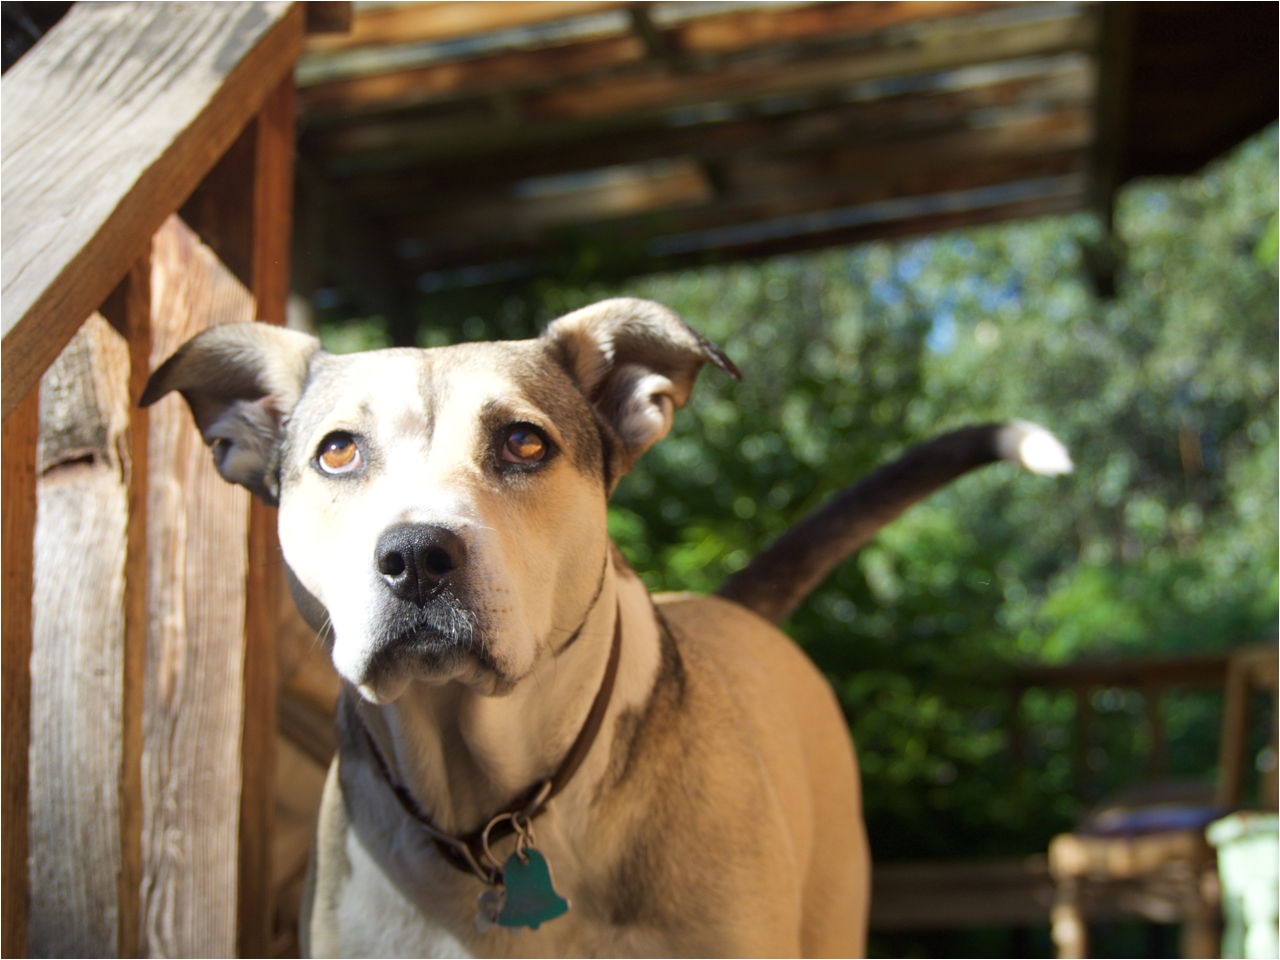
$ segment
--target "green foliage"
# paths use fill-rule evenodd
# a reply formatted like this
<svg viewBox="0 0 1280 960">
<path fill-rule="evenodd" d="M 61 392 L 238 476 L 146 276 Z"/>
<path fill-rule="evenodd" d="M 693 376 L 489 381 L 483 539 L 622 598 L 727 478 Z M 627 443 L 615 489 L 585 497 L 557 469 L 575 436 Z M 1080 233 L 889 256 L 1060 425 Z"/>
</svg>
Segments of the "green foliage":
<svg viewBox="0 0 1280 960">
<path fill-rule="evenodd" d="M 1119 197 L 1117 296 L 1099 300 L 1089 278 L 1106 243 L 1087 216 L 1047 219 L 919 240 L 642 278 L 625 285 L 583 281 L 576 270 L 525 292 L 434 296 L 420 342 L 530 335 L 547 319 L 601 297 L 623 293 L 662 300 L 723 348 L 746 373 L 740 385 L 709 370 L 673 432 L 621 483 L 610 530 L 652 588 L 710 590 L 804 512 L 913 442 L 966 423 L 1019 416 L 1045 424 L 1066 441 L 1078 465 L 1073 477 L 1046 480 L 1003 465 L 966 478 L 907 514 L 831 577 L 787 627 L 832 679 L 859 745 L 870 833 L 877 857 L 966 856 L 1036 851 L 1078 811 L 1071 781 L 1070 697 L 1043 691 L 1027 696 L 1020 717 L 1029 759 L 1015 765 L 1007 751 L 1012 712 L 1003 685 L 1019 663 L 1061 663 L 1087 655 L 1207 651 L 1274 636 L 1277 614 L 1277 136 L 1272 129 L 1193 179 L 1132 184 Z M 1099 786 L 1112 786 L 1140 769 L 1142 702 L 1133 695 L 1103 691 L 1094 705 L 1101 718 L 1091 758 Z M 1174 701 L 1165 718 L 1181 772 L 1212 775 L 1217 705 L 1203 697 Z"/>
</svg>

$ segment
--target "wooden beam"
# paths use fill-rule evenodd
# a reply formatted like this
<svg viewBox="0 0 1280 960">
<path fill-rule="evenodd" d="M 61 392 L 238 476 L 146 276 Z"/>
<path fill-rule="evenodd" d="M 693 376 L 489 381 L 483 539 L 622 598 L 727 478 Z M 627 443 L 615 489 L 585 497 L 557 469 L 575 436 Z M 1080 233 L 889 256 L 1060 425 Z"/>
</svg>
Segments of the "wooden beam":
<svg viewBox="0 0 1280 960">
<path fill-rule="evenodd" d="M 4 309 L 0 383 L 3 414 L 6 418 L 86 317 L 105 299 L 169 213 L 181 203 L 223 153 L 279 80 L 291 71 L 302 40 L 302 7 L 283 2 L 180 5 L 160 4 L 83 4 L 73 7 L 57 28 L 6 74 L 0 88 L 5 134 L 0 152 Z"/>
<path fill-rule="evenodd" d="M 1084 207 L 1084 191 L 1065 189 L 1039 196 L 936 212 L 906 213 L 884 218 L 867 217 L 868 222 L 792 231 L 774 229 L 762 237 L 745 230 L 740 238 L 723 238 L 716 243 L 663 252 L 632 244 L 629 248 L 635 255 L 608 266 L 614 279 L 671 269 L 692 268 L 737 260 L 751 260 L 818 249 L 947 232 L 1006 221 L 1076 212 Z M 445 258 L 427 268 L 439 270 L 433 284 L 442 290 L 460 284 L 452 271 L 466 271 L 466 286 L 520 282 L 541 272 L 557 269 L 553 254 L 521 257 L 521 252 L 489 247 L 483 259 Z M 488 280 L 477 280 L 475 267 L 494 262 L 508 255 L 516 257 Z"/>
<path fill-rule="evenodd" d="M 336 173 L 356 172 L 362 167 L 383 173 L 402 165 L 454 158 L 464 161 L 477 154 L 509 152 L 530 146 L 564 150 L 565 143 L 613 139 L 643 151 L 644 136 L 679 136 L 685 133 L 667 122 L 668 111 L 706 103 L 743 104 L 782 94 L 803 93 L 821 104 L 821 95 L 839 94 L 858 83 L 1087 50 L 1092 40 L 1092 26 L 1078 19 L 1066 17 L 1019 25 L 975 28 L 948 38 L 952 43 L 920 45 L 899 40 L 881 48 L 818 54 L 766 70 L 753 63 L 730 64 L 690 76 L 672 75 L 653 64 L 603 82 L 570 82 L 516 98 L 519 123 L 496 123 L 494 118 L 421 111 L 357 121 L 310 132 L 305 140 L 310 156 L 328 158 L 327 168 Z M 723 120 L 714 124 L 689 123 L 690 130 L 715 129 Z"/>
<path fill-rule="evenodd" d="M 1093 40 L 1092 26 L 1075 15 L 1015 25 L 984 26 L 951 32 L 928 43 L 889 40 L 884 47 L 821 56 L 807 56 L 793 61 L 785 69 L 763 70 L 754 62 L 735 63 L 703 73 L 675 76 L 657 69 L 615 78 L 607 85 L 583 84 L 529 95 L 520 102 L 522 117 L 539 120 L 574 119 L 663 111 L 709 102 L 736 103 L 782 94 L 836 89 L 873 79 L 952 70 L 963 66 L 1088 49 Z"/>
<path fill-rule="evenodd" d="M 541 195 L 522 197 L 503 195 L 475 200 L 468 204 L 441 208 L 402 233 L 424 237 L 428 244 L 436 237 L 465 236 L 469 243 L 482 237 L 535 238 L 539 231 L 550 227 L 579 223 L 592 223 L 624 217 L 696 206 L 710 201 L 714 192 L 699 164 L 684 160 L 671 162 L 652 172 L 625 168 L 605 175 L 577 189 L 553 190 Z"/>
<path fill-rule="evenodd" d="M 250 506 L 245 613 L 243 679 L 244 712 L 241 741 L 242 786 L 240 803 L 237 955 L 244 957 L 267 956 L 272 943 L 274 912 L 271 853 L 275 784 L 275 745 L 278 719 L 278 621 L 283 563 L 276 537 L 276 511 L 254 499 Z M 269 97 L 254 124 L 254 162 L 251 189 L 251 288 L 257 320 L 281 326 L 285 320 L 289 293 L 294 134 L 294 90 L 292 77 L 286 77 Z"/>
<path fill-rule="evenodd" d="M 150 598 L 146 703 L 144 793 L 147 815 L 143 830 L 142 956 L 232 956 L 236 955 L 240 871 L 237 857 L 243 776 L 241 754 L 243 737 L 248 493 L 221 480 L 183 401 L 175 393 L 150 408 L 148 543 Z M 255 310 L 251 294 L 175 216 L 156 235 L 153 250 L 153 368 L 199 331 L 214 323 L 253 320 Z"/>
<path fill-rule="evenodd" d="M 1020 118 L 985 129 L 946 133 L 836 149 L 754 157 L 722 164 L 723 197 L 711 203 L 711 191 L 704 186 L 700 197 L 691 191 L 674 202 L 632 208 L 591 205 L 591 196 L 550 198 L 541 201 L 479 198 L 471 206 L 455 205 L 413 214 L 391 224 L 397 235 L 417 238 L 420 248 L 437 255 L 458 247 L 481 255 L 484 243 L 498 241 L 509 247 L 528 237 L 538 243 L 537 230 L 554 224 L 614 220 L 602 228 L 601 240 L 662 232 L 670 234 L 723 227 L 765 219 L 1013 181 L 1036 176 L 1053 176 L 1079 169 L 1075 155 L 1089 145 L 1089 117 L 1081 110 L 1066 110 L 1040 117 Z M 662 210 L 660 217 L 617 219 Z"/>
<path fill-rule="evenodd" d="M 305 29 L 308 36 L 323 34 L 345 34 L 350 31 L 353 18 L 352 3 L 345 0 L 308 0 L 305 4 Z"/>
<path fill-rule="evenodd" d="M 757 47 L 831 38 L 841 35 L 864 35 L 889 28 L 964 16 L 994 9 L 1009 9 L 1018 4 L 981 2 L 904 2 L 863 3 L 853 2 L 739 9 L 699 16 L 669 28 L 670 41 L 680 53 L 701 55 L 734 53 Z"/>
<path fill-rule="evenodd" d="M 36 453 L 39 418 L 38 387 L 31 387 L 3 420 L 2 441 L 5 454 L 1 459 L 3 495 L 0 499 L 2 526 L 2 640 L 0 644 L 0 750 L 3 773 L 0 783 L 2 830 L 0 834 L 0 887 L 3 913 L 0 919 L 0 952 L 12 957 L 29 956 L 27 942 L 28 883 L 28 832 L 30 713 L 34 547 L 36 512 Z"/>
<path fill-rule="evenodd" d="M 147 530 L 149 411 L 130 402 L 126 473 L 128 510 L 126 532 L 123 658 L 121 676 L 120 863 L 117 887 L 118 916 L 117 952 L 120 957 L 139 956 L 142 934 L 140 923 L 143 876 L 142 855 L 143 807 L 142 766 L 148 609 L 147 568 Z M 141 396 L 151 372 L 151 262 L 149 249 L 147 255 L 134 264 L 103 311 L 124 337 L 129 348 L 129 377 L 127 401 Z"/>
<path fill-rule="evenodd" d="M 410 138 L 390 147 L 386 153 L 347 159 L 347 165 L 358 170 L 364 161 L 373 164 L 377 172 L 341 177 L 340 189 L 363 207 L 386 212 L 404 213 L 445 192 L 455 201 L 469 189 L 490 193 L 515 179 L 555 175 L 679 156 L 695 156 L 705 162 L 854 143 L 881 143 L 897 138 L 966 128 L 974 111 L 1051 111 L 1088 105 L 1092 92 L 1092 70 L 1083 57 L 1071 56 L 1029 75 L 966 83 L 954 89 L 916 91 L 851 103 L 824 103 L 780 114 L 674 127 L 658 122 L 624 135 L 590 125 L 543 131 L 522 128 L 482 142 L 440 143 Z M 382 156 L 388 163 L 418 161 L 412 172 L 383 169 Z M 317 133 L 307 143 L 322 152 L 336 147 Z"/>
<path fill-rule="evenodd" d="M 101 315 L 87 320 L 42 378 L 32 669 L 31 840 L 29 947 L 33 956 L 85 956 L 122 941 L 122 927 L 136 925 L 137 910 L 122 915 L 123 883 L 142 879 L 122 869 L 124 805 L 140 799 L 125 788 L 124 737 L 129 501 L 130 446 L 130 348 Z"/>
<path fill-rule="evenodd" d="M 302 112 L 309 123 L 324 123 L 365 110 L 391 111 L 447 99 L 481 95 L 492 92 L 534 89 L 643 61 L 647 53 L 642 39 L 624 34 L 529 50 L 504 51 L 459 61 L 309 84 L 300 90 Z"/>
<path fill-rule="evenodd" d="M 399 45 L 447 40 L 505 29 L 529 26 L 570 17 L 578 17 L 625 7 L 626 3 L 601 0 L 545 0 L 535 3 L 502 1 L 481 3 L 446 0 L 442 2 L 402 3 L 356 10 L 350 33 L 340 37 L 318 36 L 307 39 L 307 53 L 332 52 L 361 47 Z"/>
</svg>

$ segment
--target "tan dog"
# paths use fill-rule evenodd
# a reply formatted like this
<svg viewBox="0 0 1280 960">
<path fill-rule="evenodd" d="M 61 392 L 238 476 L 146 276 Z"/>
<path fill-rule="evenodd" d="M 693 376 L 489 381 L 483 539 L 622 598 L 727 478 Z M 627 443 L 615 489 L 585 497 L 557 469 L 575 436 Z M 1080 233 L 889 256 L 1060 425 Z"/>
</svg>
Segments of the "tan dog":
<svg viewBox="0 0 1280 960">
<path fill-rule="evenodd" d="M 304 949 L 315 955 L 407 956 L 716 955 L 858 955 L 865 947 L 870 869 L 854 755 L 843 716 L 827 683 L 802 653 L 751 607 L 779 617 L 833 564 L 923 492 L 980 463 L 1041 450 L 1049 473 L 1067 462 L 1055 440 L 1030 425 L 980 428 L 936 441 L 913 468 L 868 478 L 876 509 L 840 507 L 806 538 L 827 552 L 810 562 L 784 540 L 725 587 L 738 600 L 648 593 L 608 540 L 605 505 L 615 485 L 647 448 L 667 433 L 704 362 L 737 376 L 732 364 L 666 308 L 639 300 L 610 300 L 567 315 L 535 340 L 331 356 L 308 336 L 254 324 L 214 328 L 188 343 L 152 376 L 143 403 L 176 389 L 185 396 L 224 477 L 279 505 L 279 535 L 299 608 L 327 639 L 346 688 L 339 712 L 340 749 L 324 791 L 303 930 Z"/>
</svg>

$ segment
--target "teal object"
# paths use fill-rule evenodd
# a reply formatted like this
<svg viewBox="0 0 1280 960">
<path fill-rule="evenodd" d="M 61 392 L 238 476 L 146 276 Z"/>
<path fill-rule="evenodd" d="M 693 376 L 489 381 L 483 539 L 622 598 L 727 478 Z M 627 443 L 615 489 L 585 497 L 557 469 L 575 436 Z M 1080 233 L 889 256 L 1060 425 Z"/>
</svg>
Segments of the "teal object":
<svg viewBox="0 0 1280 960">
<path fill-rule="evenodd" d="M 555 891 L 551 877 L 549 866 L 544 856 L 534 848 L 528 847 L 523 852 L 523 859 L 518 855 L 510 856 L 503 869 L 503 882 L 505 889 L 505 899 L 496 920 L 503 927 L 536 929 L 542 924 L 567 912 L 570 904 Z"/>
<path fill-rule="evenodd" d="M 1280 833 L 1276 814 L 1240 812 L 1217 821 L 1209 826 L 1206 839 L 1217 848 L 1224 922 L 1221 956 L 1225 958 L 1274 958 L 1280 955 L 1280 925 L 1277 918 L 1278 866 L 1280 859 Z"/>
</svg>

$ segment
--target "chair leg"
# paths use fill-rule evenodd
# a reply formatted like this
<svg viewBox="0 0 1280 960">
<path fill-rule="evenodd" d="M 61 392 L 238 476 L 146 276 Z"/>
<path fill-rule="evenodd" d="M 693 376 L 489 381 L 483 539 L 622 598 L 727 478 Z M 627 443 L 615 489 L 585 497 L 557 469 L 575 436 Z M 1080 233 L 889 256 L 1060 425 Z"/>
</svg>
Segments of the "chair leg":
<svg viewBox="0 0 1280 960">
<path fill-rule="evenodd" d="M 1080 880 L 1075 877 L 1063 877 L 1059 876 L 1055 885 L 1054 902 L 1051 911 L 1051 931 L 1058 958 L 1083 958 L 1087 956 L 1088 948 L 1087 930 L 1080 904 Z"/>
</svg>

